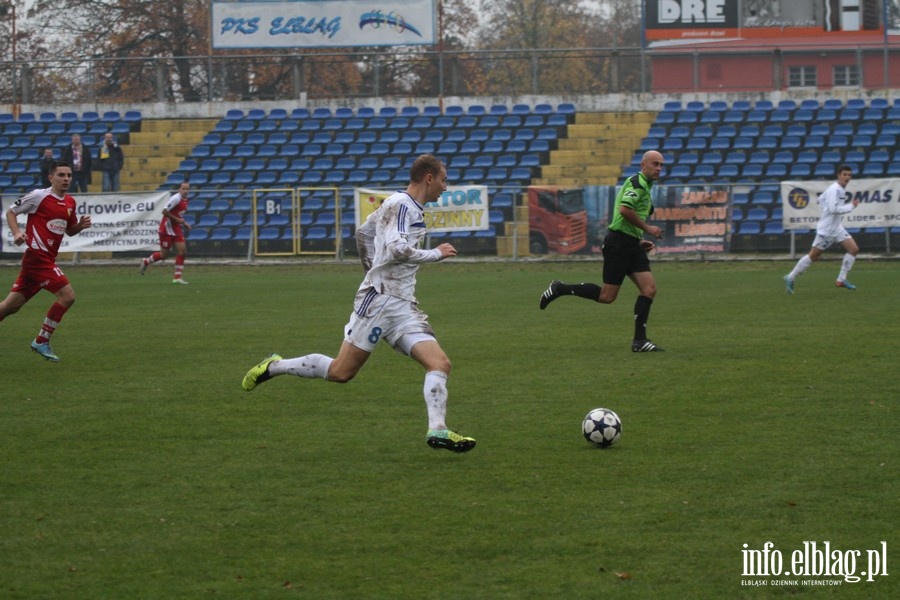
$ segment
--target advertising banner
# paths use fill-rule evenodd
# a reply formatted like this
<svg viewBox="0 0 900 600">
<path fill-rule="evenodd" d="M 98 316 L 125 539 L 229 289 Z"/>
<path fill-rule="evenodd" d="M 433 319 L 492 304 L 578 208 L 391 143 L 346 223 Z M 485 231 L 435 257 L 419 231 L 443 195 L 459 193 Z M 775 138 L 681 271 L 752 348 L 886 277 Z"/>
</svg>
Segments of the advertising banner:
<svg viewBox="0 0 900 600">
<path fill-rule="evenodd" d="M 849 193 L 848 200 L 858 199 L 860 203 L 854 210 L 843 216 L 843 225 L 848 228 L 893 227 L 900 226 L 900 179 L 888 178 L 886 179 L 867 179 L 851 180 L 846 189 Z M 817 201 L 818 196 L 830 186 L 832 182 L 806 181 L 783 181 L 780 188 L 783 211 L 783 225 L 785 230 L 806 230 L 815 229 L 818 222 L 821 210 Z"/>
<path fill-rule="evenodd" d="M 425 224 L 430 233 L 443 232 L 485 230 L 489 229 L 489 211 L 488 190 L 487 186 L 449 186 L 438 200 L 425 205 Z M 356 226 L 359 227 L 371 213 L 377 209 L 385 199 L 397 192 L 391 191 L 356 188 L 355 193 L 355 204 Z"/>
<path fill-rule="evenodd" d="M 729 204 L 730 193 L 728 189 L 714 190 L 671 185 L 653 188 L 654 211 L 647 221 L 662 228 L 666 232 L 661 240 L 653 240 L 659 252 L 674 253 L 713 252 L 723 252 L 729 250 L 730 215 Z"/>
<path fill-rule="evenodd" d="M 300 48 L 423 45 L 434 45 L 436 38 L 434 0 L 297 0 L 271 1 L 235 0 L 231 1 L 213 0 L 211 7 L 211 29 L 212 47 L 216 49 L 261 48 Z"/>
<path fill-rule="evenodd" d="M 817 0 L 716 0 L 644 0 L 644 37 L 655 46 L 730 39 L 840 36 L 845 34 L 871 36 L 875 41 L 883 34 L 881 10 L 869 11 L 865 20 L 861 20 L 859 0 L 825 1 Z"/>
<path fill-rule="evenodd" d="M 93 226 L 74 236 L 64 236 L 59 252 L 106 252 L 152 250 L 159 247 L 158 229 L 162 216 L 162 209 L 171 194 L 167 191 L 142 194 L 83 194 L 76 197 L 76 213 L 78 217 L 90 215 Z M 12 241 L 12 235 L 5 218 L 2 218 L 2 252 L 15 253 L 24 253 L 25 246 L 16 246 Z M 4 199 L 2 205 L 4 215 L 15 200 Z M 18 215 L 19 226 L 24 228 L 28 215 Z"/>
</svg>

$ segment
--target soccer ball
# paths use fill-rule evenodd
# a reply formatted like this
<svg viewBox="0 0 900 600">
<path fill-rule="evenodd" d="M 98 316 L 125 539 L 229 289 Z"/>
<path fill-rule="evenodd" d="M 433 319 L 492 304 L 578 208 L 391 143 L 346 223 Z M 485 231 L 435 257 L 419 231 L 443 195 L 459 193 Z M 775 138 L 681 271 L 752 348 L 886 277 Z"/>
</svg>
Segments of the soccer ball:
<svg viewBox="0 0 900 600">
<path fill-rule="evenodd" d="M 604 448 L 608 447 L 615 443 L 620 437 L 622 428 L 621 421 L 617 414 L 611 410 L 603 408 L 595 408 L 588 413 L 583 419 L 582 430 L 585 439 L 591 444 L 597 447 Z"/>
</svg>

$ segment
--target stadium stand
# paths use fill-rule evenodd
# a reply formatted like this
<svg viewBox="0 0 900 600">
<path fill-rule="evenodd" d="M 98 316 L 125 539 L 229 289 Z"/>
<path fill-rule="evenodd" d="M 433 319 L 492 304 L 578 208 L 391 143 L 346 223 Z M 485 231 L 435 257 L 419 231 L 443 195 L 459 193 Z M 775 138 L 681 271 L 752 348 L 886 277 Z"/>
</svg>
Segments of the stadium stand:
<svg viewBox="0 0 900 600">
<path fill-rule="evenodd" d="M 363 186 L 399 189 L 405 185 L 411 158 L 422 153 L 435 153 L 451 167 L 454 183 L 488 185 L 492 191 L 511 186 L 526 186 L 536 176 L 574 117 L 574 105 L 531 107 L 520 103 L 510 107 L 504 105 L 457 107 L 442 111 L 436 106 L 374 109 L 306 109 L 258 111 L 228 110 L 174 172 L 169 174 L 161 188 L 168 189 L 184 179 L 204 189 L 244 189 L 248 199 L 252 189 L 280 186 L 353 188 Z M 308 223 L 301 223 L 301 235 L 330 239 L 347 234 L 336 226 L 333 207 L 322 207 Z M 200 228 L 218 232 L 219 237 L 228 227 L 237 236 L 248 219 L 235 207 L 241 222 L 202 224 Z M 499 212 L 509 218 L 513 210 L 511 203 Z M 268 236 L 280 237 L 268 230 Z"/>
<path fill-rule="evenodd" d="M 784 233 L 778 196 L 779 184 L 784 179 L 827 179 L 833 177 L 838 164 L 849 164 L 860 177 L 883 177 L 900 175 L 900 161 L 892 157 L 900 126 L 900 109 L 891 114 L 892 106 L 885 99 L 875 98 L 868 102 L 863 99 L 805 100 L 798 104 L 791 100 L 782 100 L 776 106 L 766 99 L 755 102 L 735 101 L 729 106 L 723 102 L 691 103 L 667 102 L 657 116 L 623 174 L 637 172 L 641 154 L 647 149 L 661 149 L 667 162 L 661 183 L 741 185 L 742 192 L 733 194 L 733 232 L 742 235 L 779 235 Z M 750 210 L 742 209 L 749 199 Z"/>
</svg>

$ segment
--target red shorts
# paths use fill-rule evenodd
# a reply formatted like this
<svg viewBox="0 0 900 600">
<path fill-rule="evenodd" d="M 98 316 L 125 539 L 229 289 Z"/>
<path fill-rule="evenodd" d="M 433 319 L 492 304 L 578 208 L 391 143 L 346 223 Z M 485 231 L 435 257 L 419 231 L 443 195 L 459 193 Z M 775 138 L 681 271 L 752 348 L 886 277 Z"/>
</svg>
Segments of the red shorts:
<svg viewBox="0 0 900 600">
<path fill-rule="evenodd" d="M 175 229 L 174 235 L 170 235 L 164 232 L 159 232 L 160 246 L 163 248 L 172 248 L 175 243 L 185 243 L 185 238 L 183 234 L 183 231 L 180 227 Z"/>
<path fill-rule="evenodd" d="M 10 291 L 22 294 L 26 299 L 30 299 L 44 288 L 54 294 L 70 283 L 63 271 L 53 263 L 45 260 L 30 258 L 27 252 L 22 262 L 22 268 Z"/>
</svg>

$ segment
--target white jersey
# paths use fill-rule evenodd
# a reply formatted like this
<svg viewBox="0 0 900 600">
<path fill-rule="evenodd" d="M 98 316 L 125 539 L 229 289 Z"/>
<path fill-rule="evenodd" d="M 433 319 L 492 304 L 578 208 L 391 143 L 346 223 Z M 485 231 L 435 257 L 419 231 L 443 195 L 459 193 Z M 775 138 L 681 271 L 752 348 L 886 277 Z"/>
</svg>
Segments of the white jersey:
<svg viewBox="0 0 900 600">
<path fill-rule="evenodd" d="M 852 195 L 836 182 L 831 185 L 816 199 L 821 209 L 821 215 L 817 227 L 817 234 L 826 237 L 835 237 L 843 230 L 842 219 L 843 215 L 848 213 L 855 208 L 850 200 Z"/>
<path fill-rule="evenodd" d="M 405 192 L 397 192 L 386 199 L 381 206 L 368 217 L 363 225 L 357 229 L 356 236 L 359 255 L 367 274 L 358 291 L 373 289 L 379 293 L 415 302 L 416 273 L 421 263 L 436 262 L 442 258 L 439 249 L 424 250 L 419 248 L 427 232 L 424 221 L 424 208 Z"/>
</svg>

